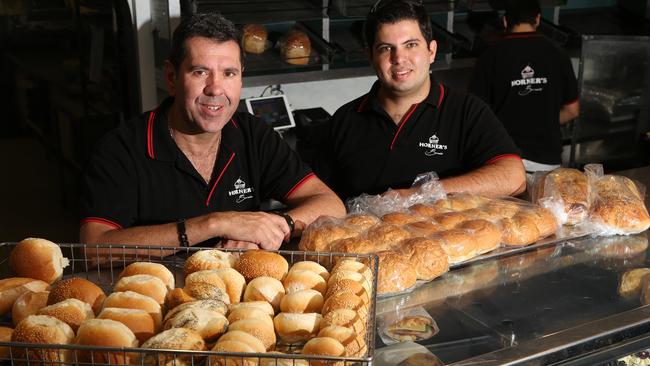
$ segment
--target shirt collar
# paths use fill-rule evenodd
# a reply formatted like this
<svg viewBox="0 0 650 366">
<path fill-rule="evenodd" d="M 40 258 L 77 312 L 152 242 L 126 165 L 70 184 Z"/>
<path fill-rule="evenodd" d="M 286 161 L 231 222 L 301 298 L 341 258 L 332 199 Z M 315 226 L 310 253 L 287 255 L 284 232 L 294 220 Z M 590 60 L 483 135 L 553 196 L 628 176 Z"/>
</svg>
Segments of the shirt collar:
<svg viewBox="0 0 650 366">
<path fill-rule="evenodd" d="M 519 39 L 523 38 L 540 37 L 543 35 L 535 31 L 532 32 L 526 32 L 508 33 L 504 35 L 503 34 L 503 39 Z"/>
<path fill-rule="evenodd" d="M 379 101 L 378 94 L 380 83 L 378 79 L 373 84 L 368 94 L 362 98 L 357 108 L 357 112 L 365 112 L 371 110 L 382 112 L 384 110 Z M 443 85 L 436 80 L 432 73 L 430 76 L 430 90 L 426 98 L 421 103 L 427 104 L 434 108 L 439 108 L 442 102 L 445 93 Z"/>
</svg>

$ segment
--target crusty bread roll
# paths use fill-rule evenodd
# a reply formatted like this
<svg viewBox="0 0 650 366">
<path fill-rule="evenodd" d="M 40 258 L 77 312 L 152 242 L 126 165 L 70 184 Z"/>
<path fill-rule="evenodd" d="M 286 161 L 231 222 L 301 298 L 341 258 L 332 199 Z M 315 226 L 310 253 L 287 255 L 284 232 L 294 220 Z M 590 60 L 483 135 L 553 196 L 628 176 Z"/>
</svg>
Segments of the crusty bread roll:
<svg viewBox="0 0 650 366">
<path fill-rule="evenodd" d="M 165 321 L 163 325 L 164 329 L 181 328 L 192 329 L 201 335 L 206 342 L 213 342 L 226 331 L 229 323 L 225 316 L 218 312 L 208 309 L 199 308 L 195 307 L 191 307 L 177 312 L 174 316 Z"/>
<path fill-rule="evenodd" d="M 287 273 L 289 266 L 287 260 L 279 254 L 262 250 L 248 250 L 240 255 L 236 269 L 242 274 L 246 281 L 250 281 L 258 277 L 265 276 L 272 277 L 278 280 L 282 280 Z"/>
<path fill-rule="evenodd" d="M 284 36 L 281 42 L 281 52 L 286 62 L 295 65 L 307 65 L 309 62 L 309 58 L 311 51 L 311 43 L 309 37 L 304 32 L 294 29 L 292 29 Z"/>
<path fill-rule="evenodd" d="M 451 229 L 435 234 L 432 238 L 435 240 L 442 240 L 441 245 L 443 249 L 448 255 L 450 263 L 458 263 L 472 258 L 478 255 L 478 244 L 476 240 L 467 230 L 459 229 Z"/>
<path fill-rule="evenodd" d="M 509 218 L 500 219 L 499 223 L 501 227 L 502 235 L 502 242 L 507 245 L 512 246 L 523 246 L 531 244 L 537 241 L 540 237 L 540 233 L 534 216 L 525 214 L 520 212 Z"/>
<path fill-rule="evenodd" d="M 358 334 L 365 334 L 366 328 L 366 324 L 364 320 L 353 310 L 347 309 L 336 309 L 331 311 L 324 315 L 321 324 L 321 329 L 330 326 L 340 326 L 350 328 L 354 330 Z"/>
<path fill-rule="evenodd" d="M 619 295 L 623 297 L 628 297 L 635 298 L 639 296 L 641 292 L 641 283 L 644 278 L 650 279 L 650 268 L 635 268 L 626 271 L 621 278 L 618 290 Z"/>
<path fill-rule="evenodd" d="M 222 301 L 215 299 L 205 299 L 203 300 L 197 300 L 192 302 L 188 302 L 180 305 L 170 310 L 165 314 L 164 321 L 165 322 L 176 315 L 178 312 L 183 311 L 190 308 L 207 309 L 218 313 L 225 316 L 228 312 L 228 305 Z"/>
<path fill-rule="evenodd" d="M 240 302 L 246 285 L 246 281 L 244 277 L 236 270 L 232 268 L 221 268 L 216 270 L 215 270 L 217 275 L 219 276 L 226 286 L 226 291 L 229 297 L 231 303 L 236 303 Z"/>
<path fill-rule="evenodd" d="M 103 307 L 106 308 L 115 308 L 138 309 L 146 311 L 151 316 L 154 321 L 156 332 L 162 327 L 162 309 L 160 304 L 150 297 L 131 291 L 127 291 L 125 292 L 115 292 L 109 295 L 104 302 Z"/>
<path fill-rule="evenodd" d="M 539 188 L 539 192 L 535 202 L 544 197 L 556 197 L 560 199 L 563 206 L 563 210 L 567 217 L 566 224 L 573 225 L 581 222 L 588 216 L 589 206 L 590 186 L 584 173 L 576 169 L 564 168 L 558 168 L 548 173 Z"/>
<path fill-rule="evenodd" d="M 50 284 L 62 277 L 63 273 L 63 269 L 69 265 L 68 259 L 62 256 L 62 252 L 59 246 L 49 240 L 38 238 L 27 238 L 16 244 L 11 253 L 9 259 L 9 264 L 12 272 L 18 276 L 31 278 L 41 280 Z"/>
<path fill-rule="evenodd" d="M 97 317 L 99 319 L 110 319 L 121 323 L 130 329 L 138 340 L 139 343 L 143 343 L 157 333 L 156 323 L 149 313 L 140 309 L 114 308 L 104 308 Z"/>
<path fill-rule="evenodd" d="M 13 330 L 12 328 L 0 326 L 0 342 L 11 342 L 12 332 L 13 334 Z M 10 354 L 10 348 L 8 347 L 0 347 L 0 359 L 8 358 Z"/>
<path fill-rule="evenodd" d="M 376 243 L 367 239 L 360 237 L 355 237 L 351 238 L 340 239 L 331 243 L 331 252 L 349 253 L 364 254 L 373 253 L 383 248 L 383 250 L 387 250 L 391 247 L 389 243 Z M 333 257 L 333 262 L 335 262 L 341 257 Z"/>
<path fill-rule="evenodd" d="M 160 278 L 151 275 L 143 274 L 139 274 L 126 277 L 123 277 L 117 281 L 113 288 L 113 292 L 118 292 L 133 291 L 152 298 L 158 302 L 161 306 L 164 305 L 166 296 L 168 291 L 168 288 Z"/>
<path fill-rule="evenodd" d="M 398 226 L 384 223 L 385 224 L 380 224 L 368 230 L 367 237 L 375 246 L 377 251 L 384 250 L 388 247 L 389 248 L 403 240 L 411 237 L 411 234 L 406 230 Z"/>
<path fill-rule="evenodd" d="M 261 301 L 251 301 L 241 302 L 237 304 L 228 304 L 228 311 L 232 312 L 242 308 L 251 308 L 249 307 L 255 308 L 261 310 L 272 318 L 276 314 L 271 304 L 265 300 Z"/>
<path fill-rule="evenodd" d="M 399 248 L 399 252 L 405 255 L 408 259 L 409 265 L 415 269 L 417 279 L 429 281 L 445 273 L 449 270 L 449 265 L 448 256 L 442 247 L 443 242 L 425 238 L 408 239 L 402 242 Z"/>
<path fill-rule="evenodd" d="M 333 267 L 332 272 L 333 273 L 340 271 L 351 271 L 359 273 L 366 279 L 367 283 L 371 286 L 373 279 L 372 273 L 369 267 L 365 264 L 354 259 L 349 258 L 345 258 L 337 262 L 335 266 Z"/>
<path fill-rule="evenodd" d="M 325 301 L 322 309 L 322 313 L 325 314 L 337 309 L 348 309 L 356 311 L 362 319 L 366 319 L 368 315 L 368 308 L 367 306 L 360 297 L 350 292 L 338 292 L 327 298 Z"/>
<path fill-rule="evenodd" d="M 328 288 L 326 293 L 326 297 L 330 297 L 339 292 L 350 292 L 360 297 L 366 305 L 370 303 L 370 297 L 366 289 L 358 282 L 354 280 L 350 279 L 342 279 L 335 282 L 328 283 Z"/>
<path fill-rule="evenodd" d="M 244 319 L 255 319 L 265 323 L 270 326 L 273 326 L 273 318 L 268 314 L 264 311 L 258 308 L 250 307 L 242 307 L 234 310 L 229 313 L 227 319 L 229 323 L 232 323 Z"/>
<path fill-rule="evenodd" d="M 290 267 L 289 272 L 297 270 L 307 270 L 316 273 L 322 277 L 326 282 L 329 277 L 329 273 L 325 267 L 318 263 L 314 261 L 301 261 L 295 263 Z"/>
<path fill-rule="evenodd" d="M 196 332 L 192 330 L 184 328 L 174 328 L 164 331 L 154 336 L 140 346 L 142 348 L 176 350 L 202 351 L 205 350 L 205 343 L 202 337 Z M 194 364 L 201 361 L 201 357 L 194 357 L 190 354 L 172 353 L 142 353 L 140 363 L 144 365 L 169 366 L 182 366 Z"/>
<path fill-rule="evenodd" d="M 304 346 L 301 353 L 307 355 L 332 356 L 342 357 L 345 356 L 345 347 L 340 342 L 333 338 L 327 337 L 316 337 L 308 341 Z M 332 365 L 336 365 L 338 366 L 344 364 L 341 362 L 321 361 L 317 361 L 310 361 L 310 365 L 319 366 Z"/>
<path fill-rule="evenodd" d="M 63 345 L 72 343 L 74 339 L 75 335 L 74 331 L 65 323 L 53 317 L 42 315 L 30 315 L 17 325 L 12 334 L 11 342 L 22 342 L 34 344 L 52 344 Z M 71 354 L 70 350 L 62 349 L 45 349 L 37 348 L 29 349 L 21 347 L 17 347 L 12 350 L 15 359 L 29 359 L 32 363 L 48 365 L 71 362 Z"/>
<path fill-rule="evenodd" d="M 268 301 L 272 306 L 276 314 L 279 310 L 282 298 L 285 294 L 285 290 L 283 284 L 278 280 L 272 277 L 263 276 L 261 277 L 257 277 L 251 281 L 250 281 L 245 290 L 243 298 L 244 301 Z"/>
<path fill-rule="evenodd" d="M 244 51 L 250 53 L 256 54 L 260 54 L 264 52 L 268 34 L 265 27 L 260 24 L 248 24 L 243 27 L 243 32 L 242 40 Z"/>
<path fill-rule="evenodd" d="M 269 326 L 265 323 L 253 318 L 249 319 L 242 319 L 234 322 L 229 325 L 228 329 L 229 331 L 236 330 L 246 332 L 254 336 L 262 341 L 266 350 L 271 350 L 275 346 L 276 340 L 276 335 L 273 326 Z"/>
<path fill-rule="evenodd" d="M 118 347 L 137 348 L 139 343 L 137 338 L 129 328 L 120 322 L 109 319 L 90 319 L 80 326 L 75 339 L 75 344 L 87 346 Z M 79 351 L 77 352 L 80 362 L 92 362 L 98 364 L 131 364 L 136 357 L 135 354 L 127 352 L 85 351 Z"/>
<path fill-rule="evenodd" d="M 480 219 L 489 221 L 491 222 L 495 222 L 499 220 L 494 216 L 494 215 L 481 207 L 477 208 L 475 208 L 462 211 L 461 212 L 472 219 Z"/>
<path fill-rule="evenodd" d="M 362 275 L 362 274 L 355 271 L 343 270 L 339 270 L 332 273 L 328 281 L 328 288 L 334 286 L 334 284 L 342 280 L 348 279 L 354 281 L 358 283 L 365 289 L 366 293 L 371 294 L 372 292 L 372 285 L 368 282 L 367 278 Z"/>
<path fill-rule="evenodd" d="M 473 235 L 478 246 L 477 253 L 482 254 L 488 252 L 497 248 L 501 241 L 502 233 L 498 226 L 489 221 L 481 219 L 477 219 L 473 220 L 467 221 L 459 225 L 458 228 L 466 230 Z"/>
<path fill-rule="evenodd" d="M 158 263 L 144 262 L 136 262 L 128 265 L 119 275 L 118 279 L 134 275 L 143 274 L 151 275 L 159 278 L 166 286 L 170 290 L 175 289 L 175 280 L 174 276 L 170 270 L 163 265 Z"/>
<path fill-rule="evenodd" d="M 37 292 L 48 290 L 50 287 L 48 283 L 43 281 L 29 278 L 16 277 L 1 279 L 0 282 L 0 315 L 8 313 L 19 296 L 28 291 Z"/>
<path fill-rule="evenodd" d="M 462 212 L 458 212 L 453 212 L 443 213 L 435 216 L 434 219 L 443 229 L 447 230 L 452 229 L 464 222 L 473 219 L 473 217 Z"/>
<path fill-rule="evenodd" d="M 410 223 L 405 226 L 406 230 L 407 230 L 416 236 L 428 236 L 444 230 L 443 226 L 432 220 L 421 220 L 423 221 L 418 221 Z"/>
<path fill-rule="evenodd" d="M 315 336 L 320 328 L 320 324 L 322 320 L 322 315 L 318 313 L 287 313 L 281 312 L 273 320 L 276 332 L 282 341 L 289 344 L 303 342 Z"/>
<path fill-rule="evenodd" d="M 318 337 L 328 337 L 333 338 L 340 342 L 345 347 L 346 353 L 346 357 L 363 357 L 368 349 L 363 334 L 357 334 L 353 329 L 339 326 L 328 326 L 319 330 Z"/>
<path fill-rule="evenodd" d="M 23 319 L 30 315 L 35 314 L 39 310 L 47 305 L 47 300 L 49 295 L 49 291 L 41 291 L 37 292 L 27 291 L 19 296 L 14 303 L 11 311 L 13 324 L 16 325 Z"/>
<path fill-rule="evenodd" d="M 598 230 L 607 233 L 629 234 L 638 233 L 644 231 L 650 227 L 650 217 L 644 203 L 643 198 L 632 180 L 622 176 L 617 176 L 605 175 L 597 180 L 594 184 L 594 200 L 591 205 L 590 220 L 597 226 Z"/>
<path fill-rule="evenodd" d="M 217 343 L 227 341 L 236 341 L 244 343 L 253 348 L 255 353 L 265 353 L 266 349 L 264 345 L 261 340 L 254 336 L 246 332 L 237 330 L 230 330 L 224 334 L 220 337 Z"/>
<path fill-rule="evenodd" d="M 375 216 L 367 214 L 353 214 L 355 215 L 350 215 L 345 218 L 344 221 L 345 224 L 355 228 L 360 231 L 364 231 L 377 224 L 381 221 Z"/>
<path fill-rule="evenodd" d="M 484 207 L 480 208 L 491 216 L 490 221 L 497 221 L 504 218 L 510 218 L 520 211 L 521 205 L 515 202 L 506 200 L 495 200 L 497 199 L 489 201 Z"/>
<path fill-rule="evenodd" d="M 247 343 L 236 340 L 225 340 L 216 343 L 212 349 L 213 352 L 228 353 L 256 353 L 255 349 Z M 254 356 L 249 358 L 236 356 L 210 356 L 208 360 L 210 365 L 227 366 L 257 366 L 257 360 Z"/>
<path fill-rule="evenodd" d="M 280 309 L 282 312 L 293 313 L 310 313 L 315 312 L 320 313 L 324 303 L 324 298 L 322 293 L 313 289 L 306 289 L 286 294 L 282 299 L 280 305 Z"/>
<path fill-rule="evenodd" d="M 217 299 L 230 304 L 230 298 L 228 295 L 226 286 L 221 277 L 217 274 L 216 270 L 200 270 L 192 273 L 185 278 L 185 284 L 184 291 L 193 298 L 200 299 Z"/>
<path fill-rule="evenodd" d="M 182 304 L 189 302 L 197 301 L 197 298 L 190 295 L 182 288 L 174 288 L 167 293 L 165 300 L 165 309 L 172 309 Z"/>
<path fill-rule="evenodd" d="M 392 212 L 386 214 L 382 216 L 381 220 L 386 223 L 391 224 L 399 225 L 403 225 L 414 222 L 419 221 L 423 219 L 423 217 L 412 213 L 402 212 Z"/>
<path fill-rule="evenodd" d="M 293 270 L 288 273 L 282 281 L 286 293 L 288 294 L 307 289 L 313 289 L 320 292 L 322 294 L 324 294 L 326 290 L 326 282 L 321 276 L 314 272 L 306 270 Z"/>
<path fill-rule="evenodd" d="M 50 291 L 48 299 L 48 305 L 52 305 L 67 299 L 70 298 L 74 298 L 88 303 L 92 308 L 94 313 L 98 314 L 101 309 L 104 300 L 106 296 L 103 290 L 92 282 L 82 278 L 74 277 L 57 282 Z"/>
<path fill-rule="evenodd" d="M 330 244 L 337 240 L 358 236 L 359 232 L 349 227 L 341 226 L 335 222 L 326 222 L 319 226 L 313 223 L 303 234 L 299 245 L 299 249 L 304 251 L 325 252 L 330 252 Z M 318 220 L 314 223 L 320 223 Z"/>
<path fill-rule="evenodd" d="M 74 298 L 70 298 L 54 304 L 47 306 L 37 311 L 36 315 L 46 315 L 54 317 L 68 324 L 75 333 L 81 324 L 87 320 L 92 319 L 95 317 L 93 310 L 89 304 Z"/>
<path fill-rule="evenodd" d="M 407 290 L 415 285 L 417 278 L 415 269 L 409 265 L 409 258 L 399 253 L 391 251 L 384 251 L 377 253 L 379 260 L 379 266 L 377 284 L 377 293 L 382 294 L 393 293 Z"/>
<path fill-rule="evenodd" d="M 224 268 L 234 268 L 236 263 L 236 258 L 230 253 L 214 249 L 209 250 L 201 250 L 196 252 L 187 259 L 184 265 L 184 272 L 185 276 L 197 271 L 204 270 Z"/>
</svg>

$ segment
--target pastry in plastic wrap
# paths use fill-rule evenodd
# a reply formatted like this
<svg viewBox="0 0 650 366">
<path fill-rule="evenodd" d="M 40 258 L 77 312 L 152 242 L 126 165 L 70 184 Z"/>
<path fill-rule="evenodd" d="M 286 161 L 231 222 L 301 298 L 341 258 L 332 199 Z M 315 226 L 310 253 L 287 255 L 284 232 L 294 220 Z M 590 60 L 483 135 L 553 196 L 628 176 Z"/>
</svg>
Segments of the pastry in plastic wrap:
<svg viewBox="0 0 650 366">
<path fill-rule="evenodd" d="M 415 269 L 417 279 L 429 281 L 447 272 L 449 268 L 448 256 L 441 245 L 442 242 L 424 238 L 408 239 L 400 243 L 399 250 L 401 253 L 407 256 L 410 266 Z"/>
<path fill-rule="evenodd" d="M 403 212 L 392 212 L 386 214 L 382 216 L 381 220 L 384 222 L 389 224 L 402 225 L 422 220 L 421 216 L 409 213 Z"/>
<path fill-rule="evenodd" d="M 619 176 L 606 175 L 594 181 L 594 199 L 591 206 L 590 219 L 597 234 L 605 235 L 638 233 L 644 231 L 650 227 L 650 219 L 641 194 L 633 181 L 625 177 Z"/>
<path fill-rule="evenodd" d="M 452 229 L 463 222 L 473 219 L 473 217 L 466 214 L 462 212 L 451 212 L 447 213 L 440 214 L 435 216 L 434 219 L 442 227 L 447 230 Z"/>
<path fill-rule="evenodd" d="M 406 316 L 398 320 L 385 329 L 385 334 L 394 339 L 400 341 L 415 341 L 424 340 L 432 337 L 437 331 L 437 330 L 433 323 L 433 319 L 429 316 L 419 316 L 416 315 L 412 316 Z"/>
<path fill-rule="evenodd" d="M 552 171 L 545 176 L 539 187 L 538 197 L 533 197 L 534 202 L 539 202 L 540 199 L 549 198 L 558 202 L 561 206 L 562 214 L 566 219 L 566 224 L 573 225 L 580 223 L 587 217 L 589 209 L 589 202 L 590 186 L 586 175 L 582 172 L 576 169 L 564 168 L 559 168 Z"/>
<path fill-rule="evenodd" d="M 367 237 L 378 250 L 392 246 L 403 240 L 411 237 L 412 235 L 406 230 L 398 226 L 389 224 L 380 224 L 368 230 Z"/>
<path fill-rule="evenodd" d="M 330 244 L 336 240 L 359 236 L 359 232 L 351 228 L 342 225 L 341 220 L 330 217 L 322 216 L 314 222 L 310 224 L 303 234 L 299 245 L 299 249 L 305 251 L 330 252 Z"/>
<path fill-rule="evenodd" d="M 493 222 L 498 221 L 498 218 L 497 218 L 492 214 L 488 212 L 482 207 L 477 207 L 479 208 L 475 208 L 462 211 L 461 212 L 466 215 L 472 218 L 472 219 L 476 219 L 487 220 Z"/>
<path fill-rule="evenodd" d="M 311 43 L 309 37 L 304 32 L 294 29 L 293 29 L 286 33 L 281 42 L 281 52 L 284 59 L 287 63 L 298 65 L 307 65 L 309 62 L 309 58 L 311 51 Z"/>
<path fill-rule="evenodd" d="M 640 295 L 641 291 L 641 285 L 644 278 L 650 279 L 650 268 L 637 268 L 626 271 L 622 276 L 618 289 L 619 295 L 623 297 L 636 297 Z"/>
<path fill-rule="evenodd" d="M 367 214 L 353 214 L 355 215 L 350 215 L 345 218 L 344 221 L 345 224 L 360 231 L 364 231 L 370 228 L 380 222 L 380 219 L 373 215 Z"/>
<path fill-rule="evenodd" d="M 435 234 L 433 238 L 442 241 L 442 247 L 449 257 L 449 262 L 453 264 L 468 260 L 478 255 L 478 245 L 476 240 L 467 230 L 459 229 L 452 229 Z"/>
<path fill-rule="evenodd" d="M 478 245 L 478 253 L 481 254 L 488 252 L 497 248 L 501 241 L 502 233 L 498 226 L 487 220 L 478 219 L 464 222 L 457 227 L 460 229 L 464 229 L 470 232 L 474 237 Z"/>
<path fill-rule="evenodd" d="M 395 293 L 409 289 L 415 285 L 417 278 L 415 269 L 409 265 L 409 260 L 405 255 L 391 251 L 384 251 L 377 253 L 379 260 L 379 265 L 377 287 L 377 293 L 381 295 Z"/>
<path fill-rule="evenodd" d="M 505 218 L 500 220 L 500 224 L 502 232 L 502 242 L 507 245 L 514 246 L 522 246 L 529 245 L 537 241 L 540 236 L 539 230 L 535 221 L 535 218 L 531 215 L 524 215 L 516 214 L 511 218 Z"/>
<path fill-rule="evenodd" d="M 242 40 L 244 51 L 248 53 L 259 54 L 263 53 L 265 49 L 268 35 L 266 28 L 260 24 L 248 24 L 243 27 L 243 35 Z"/>
<path fill-rule="evenodd" d="M 391 247 L 388 245 L 378 245 L 371 241 L 367 239 L 360 237 L 355 237 L 351 238 L 341 239 L 336 241 L 331 244 L 331 252 L 364 254 L 373 253 L 382 250 L 386 250 Z M 339 258 L 334 258 L 335 263 Z"/>
</svg>

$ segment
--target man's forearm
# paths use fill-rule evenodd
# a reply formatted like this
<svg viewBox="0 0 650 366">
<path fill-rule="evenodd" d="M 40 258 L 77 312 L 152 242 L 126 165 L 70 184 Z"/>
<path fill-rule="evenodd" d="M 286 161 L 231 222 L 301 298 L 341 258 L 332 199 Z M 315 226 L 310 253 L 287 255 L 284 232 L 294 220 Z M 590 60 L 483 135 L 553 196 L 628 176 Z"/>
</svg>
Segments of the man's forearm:
<svg viewBox="0 0 650 366">
<path fill-rule="evenodd" d="M 294 236 L 300 235 L 303 229 L 322 215 L 337 217 L 343 217 L 346 212 L 345 207 L 336 194 L 332 191 L 321 181 L 317 177 L 313 177 L 302 185 L 286 203 L 290 208 L 288 212 L 296 224 Z"/>
<path fill-rule="evenodd" d="M 522 163 L 519 159 L 513 158 L 505 158 L 484 166 L 475 170 L 459 176 L 442 179 L 441 182 L 444 188 L 447 193 L 468 192 L 490 196 L 495 196 L 516 195 L 522 193 L 526 187 L 525 171 Z"/>
</svg>

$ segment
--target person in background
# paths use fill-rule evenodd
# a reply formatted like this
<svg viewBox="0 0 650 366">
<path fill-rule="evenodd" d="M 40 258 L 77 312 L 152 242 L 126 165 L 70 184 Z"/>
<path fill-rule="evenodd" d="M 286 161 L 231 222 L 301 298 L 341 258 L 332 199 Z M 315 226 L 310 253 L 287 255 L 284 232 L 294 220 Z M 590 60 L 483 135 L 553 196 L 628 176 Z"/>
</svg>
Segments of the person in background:
<svg viewBox="0 0 650 366">
<path fill-rule="evenodd" d="M 523 161 L 527 172 L 544 171 L 555 169 L 561 165 L 562 140 L 560 126 L 579 116 L 579 108 L 577 82 L 569 57 L 560 49 L 536 31 L 540 24 L 541 10 L 538 0 L 507 0 L 503 22 L 507 32 L 503 38 L 485 52 L 477 61 L 468 89 L 488 103 L 522 152 Z"/>
<path fill-rule="evenodd" d="M 368 56 L 378 78 L 368 93 L 342 106 L 333 116 L 320 159 L 315 168 L 318 175 L 343 199 L 364 193 L 377 194 L 392 188 L 403 194 L 413 193 L 412 183 L 419 174 L 432 171 L 437 173 L 446 192 L 469 192 L 488 195 L 517 195 L 525 189 L 525 176 L 518 150 L 501 124 L 486 104 L 477 97 L 460 92 L 438 82 L 430 72 L 430 65 L 434 62 L 437 46 L 433 38 L 430 20 L 421 2 L 409 0 L 385 0 L 377 3 L 366 17 L 364 33 Z"/>
<path fill-rule="evenodd" d="M 218 14 L 196 14 L 183 19 L 173 35 L 170 55 L 165 64 L 165 76 L 170 96 L 156 109 L 122 125 L 104 137 L 90 161 L 84 176 L 80 238 L 82 243 L 141 244 L 172 246 L 184 246 L 218 242 L 224 247 L 276 249 L 291 236 L 299 235 L 303 228 L 321 215 L 344 216 L 345 209 L 341 201 L 308 167 L 278 134 L 250 114 L 236 113 L 242 86 L 243 56 L 237 31 L 233 24 Z M 274 214 L 259 211 L 261 202 L 270 198 L 284 202 L 290 209 L 286 212 Z"/>
</svg>

